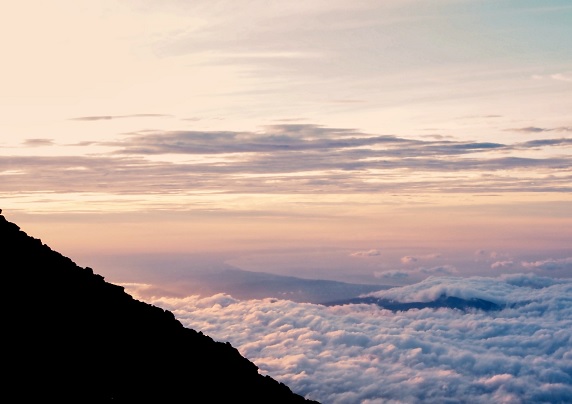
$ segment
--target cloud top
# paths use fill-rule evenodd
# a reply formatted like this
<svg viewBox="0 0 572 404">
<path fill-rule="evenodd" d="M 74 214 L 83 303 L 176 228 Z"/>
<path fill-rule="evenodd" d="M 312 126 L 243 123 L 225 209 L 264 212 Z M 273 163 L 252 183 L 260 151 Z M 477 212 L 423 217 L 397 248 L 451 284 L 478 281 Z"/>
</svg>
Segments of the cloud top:
<svg viewBox="0 0 572 404">
<path fill-rule="evenodd" d="M 544 260 L 532 262 L 522 262 L 522 264 L 525 268 L 529 268 L 533 269 L 536 268 L 549 271 L 554 270 L 559 270 L 563 269 L 568 270 L 572 269 L 572 257 L 566 257 L 568 258 L 556 259 L 551 258 Z"/>
<path fill-rule="evenodd" d="M 241 301 L 222 294 L 203 299 L 192 296 L 180 299 L 156 298 L 152 303 L 173 311 L 186 326 L 197 328 L 221 341 L 229 341 L 266 373 L 289 385 L 294 391 L 325 403 L 387 403 L 432 403 L 469 401 L 474 403 L 569 402 L 572 398 L 572 309 L 569 302 L 572 297 L 572 282 L 526 274 L 517 274 L 495 278 L 462 278 L 448 277 L 430 278 L 420 283 L 381 292 L 384 296 L 408 300 L 432 297 L 443 292 L 463 297 L 480 297 L 512 305 L 496 312 L 462 311 L 450 309 L 426 309 L 392 313 L 371 305 L 350 305 L 330 307 L 273 299 Z"/>
</svg>

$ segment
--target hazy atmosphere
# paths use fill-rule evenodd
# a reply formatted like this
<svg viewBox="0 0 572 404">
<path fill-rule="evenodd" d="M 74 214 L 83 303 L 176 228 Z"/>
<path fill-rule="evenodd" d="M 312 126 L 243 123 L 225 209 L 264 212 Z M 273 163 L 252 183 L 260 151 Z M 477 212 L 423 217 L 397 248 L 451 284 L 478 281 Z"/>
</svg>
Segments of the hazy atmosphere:
<svg viewBox="0 0 572 404">
<path fill-rule="evenodd" d="M 302 394 L 324 403 L 415 402 L 472 397 L 478 402 L 572 401 L 572 318 L 566 302 L 572 297 L 572 4 L 567 0 L 356 0 L 300 1 L 225 0 L 21 1 L 6 4 L 0 16 L 0 114 L 0 207 L 6 217 L 63 254 L 148 301 L 171 309 L 185 325 L 230 342 L 264 371 Z M 402 302 L 427 302 L 444 295 L 498 303 L 500 311 L 467 313 L 445 308 L 394 312 L 370 305 L 323 306 L 315 304 L 364 294 Z M 440 377 L 448 387 L 436 388 L 435 379 Z M 519 349 L 506 348 L 516 340 L 523 342 Z"/>
</svg>

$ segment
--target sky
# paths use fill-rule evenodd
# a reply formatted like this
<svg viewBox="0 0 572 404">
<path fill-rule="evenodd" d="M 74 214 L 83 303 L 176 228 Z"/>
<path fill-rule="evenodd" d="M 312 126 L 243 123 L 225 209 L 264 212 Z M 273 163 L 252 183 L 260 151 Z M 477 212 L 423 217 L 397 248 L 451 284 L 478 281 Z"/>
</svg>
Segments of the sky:
<svg viewBox="0 0 572 404">
<path fill-rule="evenodd" d="M 570 277 L 572 250 L 572 152 L 572 4 L 566 0 L 434 0 L 372 1 L 368 0 L 238 1 L 61 0 L 42 2 L 25 0 L 4 5 L 0 20 L 0 114 L 0 201 L 5 215 L 57 250 L 113 281 L 136 281 L 140 273 L 116 275 L 117 267 L 144 255 L 153 258 L 158 270 L 174 257 L 189 267 L 225 264 L 247 270 L 318 279 L 401 285 L 420 281 L 431 275 L 485 276 L 525 272 L 554 277 Z"/>
<path fill-rule="evenodd" d="M 201 330 L 216 340 L 228 341 L 265 373 L 287 384 L 295 392 L 326 403 L 511 403 L 572 401 L 572 278 L 572 3 L 568 0 L 207 0 L 72 0 L 22 1 L 3 3 L 0 24 L 0 206 L 6 218 L 81 266 L 88 266 L 142 300 L 172 311 L 185 326 Z M 499 311 L 425 309 L 393 312 L 367 303 L 327 306 L 279 298 L 238 298 L 227 293 L 208 295 L 192 285 L 230 269 L 238 269 L 231 278 L 250 280 L 249 287 L 271 277 L 253 272 L 381 286 L 373 297 L 400 302 L 429 302 L 443 295 L 466 299 L 479 298 L 499 305 Z M 327 284 L 286 280 L 282 284 L 308 285 Z"/>
</svg>

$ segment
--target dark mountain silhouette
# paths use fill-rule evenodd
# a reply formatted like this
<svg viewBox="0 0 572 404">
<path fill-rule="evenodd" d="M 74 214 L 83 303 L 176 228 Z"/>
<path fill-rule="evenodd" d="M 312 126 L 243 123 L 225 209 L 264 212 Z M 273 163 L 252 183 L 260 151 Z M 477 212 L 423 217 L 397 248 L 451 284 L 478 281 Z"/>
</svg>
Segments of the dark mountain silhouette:
<svg viewBox="0 0 572 404">
<path fill-rule="evenodd" d="M 440 297 L 432 301 L 426 302 L 400 302 L 392 300 L 379 298 L 368 296 L 335 301 L 323 304 L 327 306 L 332 306 L 348 304 L 375 304 L 385 309 L 393 311 L 404 311 L 412 309 L 435 308 L 450 308 L 465 311 L 475 309 L 486 311 L 494 311 L 502 309 L 502 306 L 486 300 L 476 298 L 468 299 L 464 299 L 452 296 L 441 295 Z"/>
<path fill-rule="evenodd" d="M 310 402 L 270 377 L 259 375 L 257 367 L 228 343 L 216 342 L 200 332 L 183 327 L 170 312 L 134 299 L 119 286 L 107 282 L 89 268 L 81 268 L 70 259 L 53 250 L 38 239 L 31 237 L 0 215 L 0 245 L 3 293 L 2 312 L 2 330 L 3 342 L 0 398 L 2 402 L 13 403 L 49 402 L 78 403 L 115 402 L 122 403 L 295 403 Z"/>
</svg>

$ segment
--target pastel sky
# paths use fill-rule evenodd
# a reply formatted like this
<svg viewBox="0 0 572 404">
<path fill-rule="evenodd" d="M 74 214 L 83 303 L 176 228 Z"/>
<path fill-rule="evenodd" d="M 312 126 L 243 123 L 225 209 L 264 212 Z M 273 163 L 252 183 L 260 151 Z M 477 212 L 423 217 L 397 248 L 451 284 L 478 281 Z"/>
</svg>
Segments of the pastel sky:
<svg viewBox="0 0 572 404">
<path fill-rule="evenodd" d="M 113 257 L 201 255 L 242 269 L 325 279 L 402 284 L 432 275 L 467 275 L 535 271 L 545 276 L 570 277 L 572 266 L 572 3 L 568 0 L 375 0 L 237 0 L 136 0 L 120 1 L 56 0 L 48 2 L 24 0 L 3 5 L 0 17 L 0 206 L 7 218 L 82 265 L 90 265 L 113 281 Z"/>
</svg>

